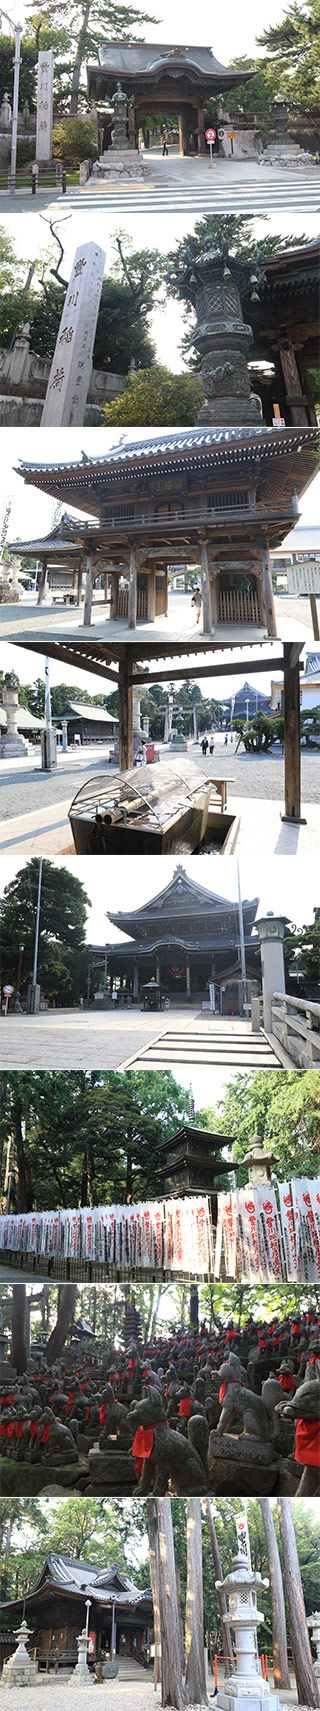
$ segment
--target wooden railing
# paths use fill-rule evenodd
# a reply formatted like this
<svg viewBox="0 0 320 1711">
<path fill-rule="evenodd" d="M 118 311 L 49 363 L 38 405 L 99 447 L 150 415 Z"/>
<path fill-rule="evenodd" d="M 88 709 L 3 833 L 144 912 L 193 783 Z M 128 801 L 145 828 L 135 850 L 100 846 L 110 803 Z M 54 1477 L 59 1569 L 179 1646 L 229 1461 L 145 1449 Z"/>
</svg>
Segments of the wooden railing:
<svg viewBox="0 0 320 1711">
<path fill-rule="evenodd" d="M 118 590 L 117 603 L 117 618 L 128 618 L 128 589 Z"/>
<path fill-rule="evenodd" d="M 259 624 L 260 620 L 259 605 L 255 589 L 244 590 L 231 588 L 219 591 L 219 621 L 235 623 L 254 623 Z"/>
<path fill-rule="evenodd" d="M 172 509 L 169 517 L 159 516 L 156 511 L 138 513 L 134 516 L 118 518 L 115 513 L 103 519 L 102 530 L 105 535 L 116 532 L 132 535 L 142 529 L 150 528 L 154 532 L 165 535 L 177 529 L 183 532 L 190 527 L 198 527 L 205 531 L 210 523 L 214 524 L 216 529 L 224 529 L 225 523 L 226 509 L 229 522 L 240 517 L 250 521 L 270 521 L 278 519 L 297 519 L 291 500 L 283 500 L 282 504 L 277 505 L 272 502 L 268 505 L 259 504 L 247 507 L 234 505 L 229 508 L 220 507 L 202 506 L 197 509 Z"/>
<path fill-rule="evenodd" d="M 272 999 L 272 1032 L 299 1068 L 309 1068 L 320 1065 L 320 1004 L 294 998 L 282 993 L 274 993 Z"/>
<path fill-rule="evenodd" d="M 147 620 L 147 589 L 143 590 L 137 589 L 137 607 L 136 612 L 137 620 Z M 118 592 L 117 611 L 117 618 L 127 619 L 128 615 L 128 588 Z"/>
</svg>

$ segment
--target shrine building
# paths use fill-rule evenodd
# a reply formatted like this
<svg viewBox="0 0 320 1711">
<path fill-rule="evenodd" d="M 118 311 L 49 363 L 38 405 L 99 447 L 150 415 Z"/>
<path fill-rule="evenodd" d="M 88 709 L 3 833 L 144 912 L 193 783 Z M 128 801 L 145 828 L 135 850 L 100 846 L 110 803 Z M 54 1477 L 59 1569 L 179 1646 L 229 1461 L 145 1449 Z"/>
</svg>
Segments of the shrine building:
<svg viewBox="0 0 320 1711">
<path fill-rule="evenodd" d="M 253 73 L 225 67 L 215 58 L 211 47 L 178 46 L 151 43 L 110 40 L 100 44 L 98 62 L 89 62 L 87 66 L 87 85 L 89 98 L 98 108 L 99 125 L 103 118 L 103 109 L 107 109 L 108 118 L 117 82 L 121 84 L 127 96 L 128 114 L 128 139 L 131 149 L 138 149 L 140 124 L 147 115 L 166 116 L 169 126 L 176 117 L 179 123 L 179 145 L 181 154 L 204 153 L 206 148 L 204 109 L 213 96 L 217 102 L 217 125 L 219 116 L 219 98 L 237 86 L 249 81 Z"/>
<path fill-rule="evenodd" d="M 48 1555 L 36 1585 L 22 1598 L 7 1603 L 2 1610 L 2 1652 L 5 1659 L 16 1649 L 15 1631 L 24 1611 L 28 1625 L 33 1631 L 29 1649 L 34 1649 L 39 1669 L 46 1670 L 58 1663 L 58 1668 L 75 1666 L 78 1658 L 77 1638 L 86 1625 L 86 1599 L 90 1601 L 88 1664 L 93 1665 L 100 1651 L 109 1651 L 114 1658 L 132 1659 L 133 1663 L 148 1663 L 153 1627 L 153 1606 L 151 1590 L 139 1590 L 129 1575 L 123 1575 L 115 1564 L 108 1567 L 70 1558 L 52 1551 Z"/>
<path fill-rule="evenodd" d="M 109 987 L 118 989 L 119 1000 L 130 998 L 138 1004 L 141 988 L 153 979 L 170 998 L 171 1003 L 181 1003 L 209 1001 L 209 984 L 214 984 L 216 1009 L 223 1015 L 242 1014 L 243 1005 L 240 946 L 239 908 L 237 903 L 213 894 L 188 876 L 179 863 L 170 882 L 160 893 L 136 910 L 108 911 L 108 918 L 117 929 L 128 935 L 127 941 L 101 946 L 90 946 L 93 959 L 107 957 Z M 253 932 L 258 903 L 257 898 L 242 905 L 247 981 L 260 977 L 260 940 Z"/>
<path fill-rule="evenodd" d="M 299 499 L 312 480 L 316 469 L 317 429 L 281 428 L 274 432 L 266 427 L 218 428 L 203 424 L 189 429 L 163 431 L 130 444 L 129 439 L 96 458 L 86 454 L 69 463 L 21 463 L 19 468 L 26 485 L 51 495 L 78 511 L 76 519 L 68 516 L 44 539 L 12 543 L 9 553 L 37 556 L 42 564 L 39 598 L 41 604 L 51 563 L 69 571 L 76 587 L 75 597 L 80 606 L 84 569 L 86 574 L 84 625 L 91 624 L 93 587 L 100 578 L 105 582 L 100 598 L 112 623 L 120 620 L 133 630 L 138 622 L 151 623 L 168 612 L 168 573 L 172 564 L 199 566 L 202 594 L 203 633 L 234 640 L 250 635 L 251 640 L 277 635 L 270 558 L 299 516 Z"/>
</svg>

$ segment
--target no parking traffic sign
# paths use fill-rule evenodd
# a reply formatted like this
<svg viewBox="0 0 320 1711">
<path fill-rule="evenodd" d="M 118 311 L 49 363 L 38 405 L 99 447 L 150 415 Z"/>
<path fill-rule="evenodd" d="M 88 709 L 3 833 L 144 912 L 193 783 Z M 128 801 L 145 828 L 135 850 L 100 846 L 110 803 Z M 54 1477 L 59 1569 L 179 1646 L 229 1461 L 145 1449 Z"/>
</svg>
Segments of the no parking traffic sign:
<svg viewBox="0 0 320 1711">
<path fill-rule="evenodd" d="M 216 138 L 216 131 L 212 128 L 206 130 L 205 137 L 206 135 L 206 140 L 209 144 L 210 152 L 210 168 L 213 164 L 212 157 L 212 146 Z"/>
</svg>

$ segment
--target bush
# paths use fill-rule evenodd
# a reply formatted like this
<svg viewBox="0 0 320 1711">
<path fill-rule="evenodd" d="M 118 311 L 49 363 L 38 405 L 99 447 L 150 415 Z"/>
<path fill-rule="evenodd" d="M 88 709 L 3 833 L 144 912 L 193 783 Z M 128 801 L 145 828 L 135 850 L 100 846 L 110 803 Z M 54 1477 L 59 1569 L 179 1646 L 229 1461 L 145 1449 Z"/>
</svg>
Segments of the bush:
<svg viewBox="0 0 320 1711">
<path fill-rule="evenodd" d="M 81 161 L 89 158 L 96 159 L 99 152 L 97 126 L 95 122 L 89 118 L 73 117 L 66 116 L 53 126 L 52 153 L 55 158 L 62 160 L 68 168 L 78 168 Z"/>
<path fill-rule="evenodd" d="M 200 407 L 203 402 L 203 389 L 201 380 L 196 376 L 188 374 L 173 374 L 164 367 L 154 365 L 151 369 L 140 369 L 127 383 L 124 393 L 109 405 L 104 406 L 103 412 L 104 420 L 109 426 L 195 426 Z"/>
</svg>

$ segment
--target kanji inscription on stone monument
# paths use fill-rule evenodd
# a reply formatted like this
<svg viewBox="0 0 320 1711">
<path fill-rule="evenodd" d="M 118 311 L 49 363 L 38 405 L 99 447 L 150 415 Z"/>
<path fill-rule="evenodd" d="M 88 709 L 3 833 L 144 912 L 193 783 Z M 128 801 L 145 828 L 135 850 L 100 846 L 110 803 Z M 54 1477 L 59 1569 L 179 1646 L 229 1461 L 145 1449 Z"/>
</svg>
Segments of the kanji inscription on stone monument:
<svg viewBox="0 0 320 1711">
<path fill-rule="evenodd" d="M 52 50 L 43 51 L 38 56 L 37 120 L 36 129 L 36 162 L 41 162 L 51 160 L 52 154 L 53 93 L 53 82 L 54 60 Z"/>
<path fill-rule="evenodd" d="M 75 255 L 69 286 L 67 290 L 49 378 L 41 425 L 82 425 L 91 378 L 93 351 L 105 263 L 105 252 L 92 241 L 79 247 Z"/>
</svg>

